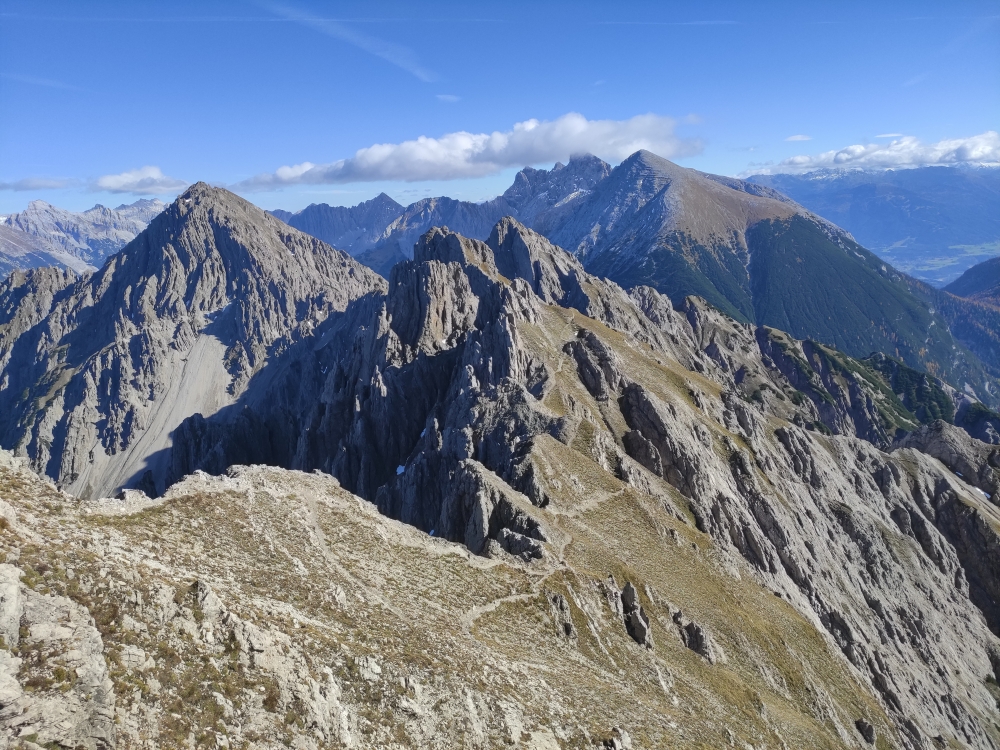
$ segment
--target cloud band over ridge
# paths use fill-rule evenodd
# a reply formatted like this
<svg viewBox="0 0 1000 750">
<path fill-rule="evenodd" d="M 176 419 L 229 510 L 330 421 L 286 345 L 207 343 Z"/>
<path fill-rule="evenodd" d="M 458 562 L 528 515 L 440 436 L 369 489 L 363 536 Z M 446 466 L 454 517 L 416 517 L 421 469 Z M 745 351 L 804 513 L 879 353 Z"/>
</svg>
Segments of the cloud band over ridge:
<svg viewBox="0 0 1000 750">
<path fill-rule="evenodd" d="M 988 131 L 968 138 L 946 139 L 933 143 L 924 143 L 912 136 L 897 137 L 888 143 L 859 144 L 814 155 L 802 155 L 789 158 L 772 167 L 752 170 L 757 173 L 798 173 L 826 169 L 870 168 L 874 169 L 963 164 L 1000 164 L 1000 134 L 996 131 Z M 887 134 L 879 137 L 890 137 L 896 134 Z"/>
<path fill-rule="evenodd" d="M 509 168 L 565 160 L 575 153 L 591 153 L 612 161 L 619 161 L 640 149 L 647 149 L 667 158 L 690 156 L 701 152 L 702 146 L 698 140 L 681 138 L 674 134 L 675 120 L 650 113 L 625 120 L 589 120 L 579 113 L 569 113 L 551 121 L 529 120 L 515 124 L 510 131 L 486 133 L 453 132 L 437 138 L 425 137 L 394 144 L 377 144 L 359 150 L 351 157 L 327 164 L 304 163 L 278 168 L 275 172 L 257 175 L 234 185 L 234 189 L 248 191 L 268 190 L 296 184 L 338 184 L 356 182 L 445 180 L 481 177 Z"/>
</svg>

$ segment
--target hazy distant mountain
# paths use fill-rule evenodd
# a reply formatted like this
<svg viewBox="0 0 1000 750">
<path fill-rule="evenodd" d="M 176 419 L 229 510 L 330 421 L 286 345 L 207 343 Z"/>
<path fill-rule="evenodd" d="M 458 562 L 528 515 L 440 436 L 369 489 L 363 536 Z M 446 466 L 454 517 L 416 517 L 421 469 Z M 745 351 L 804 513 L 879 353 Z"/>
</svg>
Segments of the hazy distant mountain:
<svg viewBox="0 0 1000 750">
<path fill-rule="evenodd" d="M 821 171 L 798 175 L 781 174 L 750 176 L 750 182 L 771 187 L 784 193 L 807 208 L 851 232 L 858 242 L 905 272 L 936 286 L 947 284 L 973 265 L 987 257 L 1000 254 L 1000 168 L 980 167 L 926 167 L 913 169 L 870 171 Z"/>
<path fill-rule="evenodd" d="M 16 268 L 23 269 L 42 266 L 59 265 L 79 271 L 92 270 L 102 265 L 105 259 L 134 239 L 165 206 L 163 202 L 153 199 L 142 199 L 134 203 L 110 209 L 99 204 L 86 211 L 77 213 L 58 208 L 40 200 L 32 201 L 26 210 L 0 218 L 0 278 Z"/>
<path fill-rule="evenodd" d="M 611 172 L 611 166 L 595 156 L 586 154 L 572 157 L 568 165 L 557 163 L 552 170 L 543 170 L 526 167 L 517 174 L 511 187 L 502 195 L 516 212 L 517 218 L 527 226 L 533 226 L 540 222 L 541 217 L 566 210 L 586 195 Z"/>
<path fill-rule="evenodd" d="M 350 208 L 314 204 L 296 213 L 278 210 L 271 213 L 291 225 L 350 253 L 385 277 L 395 263 L 412 256 L 414 245 L 421 235 L 434 226 L 444 226 L 467 237 L 485 240 L 496 223 L 504 216 L 513 216 L 529 226 L 545 217 L 567 210 L 610 173 L 610 165 L 591 155 L 574 156 L 566 166 L 558 162 L 551 171 L 526 167 L 517 174 L 513 184 L 502 196 L 480 203 L 458 200 L 446 197 L 425 198 L 404 208 L 383 193 L 374 199 Z"/>
<path fill-rule="evenodd" d="M 375 246 L 387 227 L 404 212 L 404 207 L 382 192 L 375 198 L 352 207 L 330 206 L 326 204 L 313 204 L 295 213 L 275 209 L 270 213 L 294 227 L 352 255 L 356 255 Z"/>
<path fill-rule="evenodd" d="M 78 272 L 82 272 L 93 269 L 87 262 L 71 254 L 61 247 L 45 238 L 33 236 L 0 223 L 0 280 L 5 279 L 13 270 L 52 266 L 68 268 Z"/>
<path fill-rule="evenodd" d="M 376 244 L 379 248 L 393 245 L 406 258 L 412 257 L 414 244 L 426 231 L 435 226 L 445 226 L 468 237 L 483 239 L 488 236 L 494 225 L 503 217 L 515 213 L 514 209 L 502 196 L 480 203 L 456 200 L 446 197 L 425 198 L 412 204 L 386 228 Z"/>
</svg>

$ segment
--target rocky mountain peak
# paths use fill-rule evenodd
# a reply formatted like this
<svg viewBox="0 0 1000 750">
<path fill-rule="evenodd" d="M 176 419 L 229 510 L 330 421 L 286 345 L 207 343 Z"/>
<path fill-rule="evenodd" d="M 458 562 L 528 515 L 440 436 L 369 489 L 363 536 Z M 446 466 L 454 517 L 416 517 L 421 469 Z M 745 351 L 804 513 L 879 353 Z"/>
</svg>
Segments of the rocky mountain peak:
<svg viewBox="0 0 1000 750">
<path fill-rule="evenodd" d="M 420 237 L 414 247 L 414 261 L 418 263 L 430 261 L 438 261 L 444 263 L 458 263 L 462 265 L 484 265 L 490 268 L 495 267 L 492 249 L 485 243 L 478 240 L 470 239 L 450 230 L 446 226 L 432 228 Z"/>
<path fill-rule="evenodd" d="M 544 236 L 529 229 L 512 217 L 505 217 L 495 227 L 486 243 L 493 251 L 496 266 L 500 274 L 510 279 L 519 278 L 527 281 L 535 294 L 548 303 L 565 303 L 568 280 L 571 275 L 587 275 L 579 261 L 547 240 Z"/>
<path fill-rule="evenodd" d="M 144 482 L 150 492 L 160 483 L 173 428 L 192 413 L 211 414 L 237 397 L 269 357 L 309 333 L 328 316 L 345 308 L 351 299 L 386 288 L 384 280 L 342 252 L 292 228 L 227 190 L 197 183 L 182 194 L 98 272 L 67 287 L 68 280 L 36 274 L 24 282 L 0 285 L 0 309 L 21 309 L 2 355 L 6 374 L 0 385 L 0 440 L 31 458 L 33 467 L 83 496 L 110 495 L 123 486 Z M 33 299 L 38 309 L 25 311 L 23 299 Z"/>
<path fill-rule="evenodd" d="M 585 195 L 611 172 L 610 165 L 590 154 L 573 155 L 567 165 L 558 163 L 550 170 L 527 167 L 518 172 L 511 186 L 502 196 L 517 214 L 518 218 L 526 224 L 531 225 L 542 215 Z"/>
<path fill-rule="evenodd" d="M 397 209 L 402 210 L 404 207 L 384 192 L 381 193 L 366 203 L 389 206 Z"/>
</svg>

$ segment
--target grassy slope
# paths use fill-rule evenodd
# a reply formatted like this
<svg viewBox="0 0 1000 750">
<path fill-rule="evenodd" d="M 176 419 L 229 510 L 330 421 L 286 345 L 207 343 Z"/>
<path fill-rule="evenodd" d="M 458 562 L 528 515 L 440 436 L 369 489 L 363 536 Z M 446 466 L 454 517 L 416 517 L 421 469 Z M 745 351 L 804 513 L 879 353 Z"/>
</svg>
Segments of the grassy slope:
<svg viewBox="0 0 1000 750">
<path fill-rule="evenodd" d="M 960 388 L 968 381 L 979 393 L 988 376 L 981 362 L 956 341 L 946 327 L 944 319 L 935 315 L 930 302 L 915 294 L 907 280 L 859 245 L 846 240 L 843 248 L 828 238 L 820 226 L 803 217 L 794 217 L 786 222 L 765 221 L 752 228 L 747 236 L 752 259 L 750 269 L 756 322 L 785 330 L 797 338 L 819 340 L 855 357 L 865 357 L 877 351 L 900 358 L 908 365 L 938 376 Z"/>
<path fill-rule="evenodd" d="M 695 243 L 686 235 L 675 233 L 664 238 L 646 254 L 638 265 L 619 263 L 617 254 L 607 253 L 599 255 L 587 269 L 598 276 L 607 276 L 626 288 L 638 285 L 649 285 L 678 302 L 692 295 L 701 297 L 717 308 L 741 322 L 751 322 L 754 316 L 753 304 L 749 294 L 749 279 L 743 266 L 728 248 L 710 249 Z"/>
</svg>

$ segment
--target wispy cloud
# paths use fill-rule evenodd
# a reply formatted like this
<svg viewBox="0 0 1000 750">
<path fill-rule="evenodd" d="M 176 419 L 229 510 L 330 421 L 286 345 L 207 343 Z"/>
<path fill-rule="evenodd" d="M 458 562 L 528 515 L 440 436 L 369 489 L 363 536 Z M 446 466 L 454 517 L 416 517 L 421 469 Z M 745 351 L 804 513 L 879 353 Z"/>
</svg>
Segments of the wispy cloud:
<svg viewBox="0 0 1000 750">
<path fill-rule="evenodd" d="M 260 6 L 285 19 L 297 22 L 318 32 L 347 43 L 384 60 L 408 72 L 423 82 L 432 82 L 437 80 L 437 74 L 421 65 L 412 51 L 406 47 L 371 36 L 350 28 L 339 21 L 315 16 L 287 5 L 265 2 L 259 2 Z"/>
<path fill-rule="evenodd" d="M 599 21 L 598 25 L 652 26 L 731 26 L 742 25 L 741 22 L 733 20 L 706 20 L 684 21 L 652 21 L 638 20 L 632 21 L 618 20 L 616 21 Z"/>
<path fill-rule="evenodd" d="M 451 94 L 437 94 L 436 97 L 440 101 L 448 103 L 455 103 L 460 101 L 461 97 Z"/>
<path fill-rule="evenodd" d="M 25 178 L 11 182 L 0 182 L 0 190 L 24 192 L 25 191 L 34 191 L 66 188 L 75 185 L 76 181 L 68 179 L 36 178 Z"/>
<path fill-rule="evenodd" d="M 60 81 L 32 76 L 28 76 L 15 74 L 3 73 L 0 77 L 16 82 L 33 86 L 86 93 L 91 93 L 86 89 L 65 83 Z"/>
<path fill-rule="evenodd" d="M 378 144 L 358 150 L 353 157 L 326 164 L 305 163 L 281 167 L 272 173 L 258 175 L 235 185 L 235 189 L 247 191 L 274 189 L 293 184 L 330 184 L 375 181 L 407 181 L 444 180 L 481 177 L 512 167 L 554 162 L 581 153 L 591 153 L 616 162 L 641 149 L 647 149 L 665 157 L 682 157 L 700 153 L 703 145 L 697 140 L 677 137 L 674 132 L 675 122 L 672 118 L 652 114 L 640 115 L 627 120 L 589 120 L 579 113 L 569 113 L 551 121 L 530 120 L 515 124 L 511 130 L 491 133 L 454 132 L 435 139 L 424 136 L 397 144 Z"/>
<path fill-rule="evenodd" d="M 797 135 L 792 135 L 783 139 L 787 142 L 791 142 L 806 141 L 812 140 L 811 136 L 800 134 L 795 134 Z"/>
<path fill-rule="evenodd" d="M 879 134 L 874 137 L 878 138 L 899 138 L 904 137 L 904 133 L 885 133 L 883 134 Z"/>
<path fill-rule="evenodd" d="M 1000 134 L 996 131 L 987 131 L 978 135 L 964 138 L 942 140 L 935 143 L 924 143 L 912 136 L 896 137 L 888 143 L 875 143 L 852 145 L 842 149 L 829 151 L 814 155 L 802 155 L 789 158 L 772 167 L 753 171 L 767 173 L 797 173 L 830 168 L 903 168 L 932 165 L 977 164 L 1000 164 Z"/>
<path fill-rule="evenodd" d="M 153 166 L 145 166 L 138 169 L 116 174 L 102 176 L 92 183 L 91 189 L 97 191 L 104 191 L 114 193 L 126 193 L 140 195 L 161 195 L 178 193 L 187 186 L 186 182 L 169 177 L 163 174 L 159 167 Z"/>
</svg>

